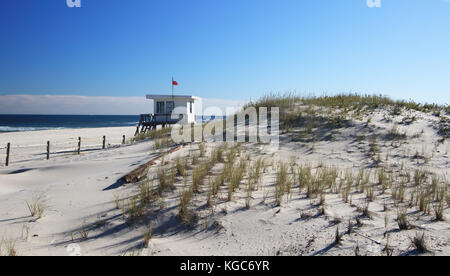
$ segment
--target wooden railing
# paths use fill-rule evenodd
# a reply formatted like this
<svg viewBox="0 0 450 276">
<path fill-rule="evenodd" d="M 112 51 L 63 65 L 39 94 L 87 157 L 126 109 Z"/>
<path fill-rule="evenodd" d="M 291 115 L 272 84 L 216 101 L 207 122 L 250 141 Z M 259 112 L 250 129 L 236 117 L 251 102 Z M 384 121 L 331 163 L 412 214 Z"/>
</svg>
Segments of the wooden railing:
<svg viewBox="0 0 450 276">
<path fill-rule="evenodd" d="M 139 133 L 145 132 L 151 129 L 155 129 L 157 125 L 167 126 L 165 125 L 175 124 L 184 119 L 185 114 L 180 114 L 179 113 L 178 118 L 174 119 L 173 115 L 170 113 L 158 113 L 154 114 L 141 114 L 140 117 L 140 121 L 137 127 L 135 135 Z"/>
<path fill-rule="evenodd" d="M 178 118 L 174 119 L 172 114 L 170 113 L 159 113 L 157 114 L 141 114 L 140 117 L 140 124 L 172 124 L 177 122 L 183 119 L 184 115 L 179 113 Z"/>
</svg>

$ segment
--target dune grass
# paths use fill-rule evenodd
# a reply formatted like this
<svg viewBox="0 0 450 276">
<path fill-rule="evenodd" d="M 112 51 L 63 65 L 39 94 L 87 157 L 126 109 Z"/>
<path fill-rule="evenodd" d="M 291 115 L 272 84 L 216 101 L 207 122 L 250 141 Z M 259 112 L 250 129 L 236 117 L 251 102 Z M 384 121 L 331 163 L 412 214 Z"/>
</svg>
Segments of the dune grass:
<svg viewBox="0 0 450 276">
<path fill-rule="evenodd" d="M 36 217 L 34 218 L 39 219 L 43 217 L 46 211 L 49 207 L 47 203 L 47 202 L 43 196 L 34 196 L 30 201 L 26 201 L 26 204 L 31 217 Z"/>
<path fill-rule="evenodd" d="M 133 137 L 130 141 L 132 143 L 147 139 L 156 139 L 167 138 L 171 132 L 172 128 L 171 127 L 167 127 L 167 128 L 152 130 L 142 133 L 140 133 Z"/>
<path fill-rule="evenodd" d="M 146 247 L 147 247 L 149 243 L 153 236 L 153 229 L 151 225 L 149 227 L 145 229 L 143 235 L 142 240 L 145 248 Z"/>
<path fill-rule="evenodd" d="M 0 256 L 8 256 L 10 257 L 17 256 L 16 244 L 16 240 L 11 238 L 2 238 L 0 241 Z"/>
<path fill-rule="evenodd" d="M 186 225 L 190 225 L 191 223 L 193 213 L 192 212 L 188 207 L 193 195 L 193 191 L 192 188 L 188 188 L 190 189 L 185 189 L 181 192 L 180 197 L 179 217 L 181 218 L 182 222 L 186 224 Z"/>
<path fill-rule="evenodd" d="M 426 242 L 424 233 L 423 232 L 421 236 L 419 233 L 416 233 L 416 236 L 412 238 L 412 246 L 420 253 L 426 253 L 431 252 Z"/>
</svg>

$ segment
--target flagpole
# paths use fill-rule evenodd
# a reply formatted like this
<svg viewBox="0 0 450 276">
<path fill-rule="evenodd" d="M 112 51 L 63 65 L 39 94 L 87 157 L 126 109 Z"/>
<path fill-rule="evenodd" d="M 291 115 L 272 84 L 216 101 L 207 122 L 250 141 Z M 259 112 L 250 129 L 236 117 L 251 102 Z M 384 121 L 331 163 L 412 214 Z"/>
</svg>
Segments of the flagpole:
<svg viewBox="0 0 450 276">
<path fill-rule="evenodd" d="M 174 96 L 174 80 L 172 76 L 172 99 Z"/>
</svg>

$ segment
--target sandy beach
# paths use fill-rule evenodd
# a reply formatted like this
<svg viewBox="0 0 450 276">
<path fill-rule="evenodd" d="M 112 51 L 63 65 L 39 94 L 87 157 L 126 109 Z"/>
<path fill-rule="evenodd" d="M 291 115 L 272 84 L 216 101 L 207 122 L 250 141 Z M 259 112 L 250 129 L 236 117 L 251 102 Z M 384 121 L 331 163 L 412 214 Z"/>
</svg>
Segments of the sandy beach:
<svg viewBox="0 0 450 276">
<path fill-rule="evenodd" d="M 131 144 L 120 145 L 122 134 L 131 137 L 135 128 L 118 128 L 59 130 L 0 134 L 0 141 L 15 141 L 14 145 L 25 147 L 14 149 L 10 166 L 0 168 L 0 234 L 5 244 L 13 242 L 18 255 L 266 255 L 406 255 L 417 254 L 410 243 L 416 236 L 424 234 L 430 255 L 450 255 L 449 209 L 446 202 L 443 212 L 444 220 L 435 220 L 434 210 L 437 206 L 431 198 L 424 211 L 415 201 L 420 201 L 418 186 L 442 188 L 448 201 L 449 157 L 449 143 L 441 139 L 436 130 L 437 118 L 431 114 L 415 111 L 404 111 L 400 116 L 392 116 L 389 110 L 382 109 L 354 120 L 337 130 L 327 129 L 318 124 L 312 131 L 317 135 L 313 142 L 308 139 L 306 128 L 294 126 L 280 136 L 280 147 L 277 151 L 269 150 L 267 145 L 256 143 L 233 144 L 213 143 L 189 143 L 159 159 L 150 167 L 145 178 L 135 183 L 124 183 L 120 178 L 173 147 L 155 147 L 155 139 L 148 139 Z M 103 150 L 86 151 L 79 154 L 55 154 L 47 162 L 41 152 L 42 142 L 49 139 L 58 143 L 69 141 L 74 145 L 79 135 L 93 144 L 101 144 L 101 137 L 106 134 L 116 146 Z M 373 141 L 358 136 L 376 134 L 381 137 L 392 132 L 393 126 L 406 135 L 400 144 L 381 138 L 377 141 L 378 157 L 368 157 Z M 303 186 L 301 178 L 309 170 L 308 179 L 320 180 L 323 174 L 335 175 L 324 192 L 310 194 L 308 185 Z M 35 197 L 45 203 L 45 211 L 41 218 L 32 217 L 25 202 L 32 202 Z M 404 210 L 410 227 L 399 229 L 399 213 Z M 241 168 L 242 172 L 239 182 L 232 192 L 228 183 Z M 286 190 L 279 195 L 280 177 L 286 175 Z M 417 118 L 411 125 L 400 124 L 403 119 L 412 116 Z M 230 164 L 235 168 L 228 181 L 225 173 Z M 196 174 L 200 174 L 206 170 L 197 187 L 194 183 Z M 180 200 L 188 195 L 189 199 L 183 209 Z M 402 200 L 398 199 L 401 188 L 405 190 Z M 337 230 L 342 240 L 336 245 Z M 138 207 L 135 202 L 147 202 Z M 417 184 L 419 177 L 424 184 Z"/>
<path fill-rule="evenodd" d="M 36 160 L 46 159 L 47 141 L 50 141 L 51 145 L 50 151 L 52 160 L 61 156 L 73 154 L 78 147 L 78 139 L 80 136 L 82 140 L 81 149 L 84 151 L 102 148 L 103 136 L 106 136 L 106 146 L 109 147 L 120 145 L 123 141 L 123 134 L 127 141 L 135 135 L 136 127 L 110 127 L 108 128 L 90 128 L 68 129 L 60 129 L 36 131 L 14 132 L 0 133 L 0 166 L 5 165 L 6 151 L 6 144 L 11 142 L 10 159 L 10 163 L 18 163 Z"/>
<path fill-rule="evenodd" d="M 17 239 L 23 227 L 30 227 L 29 231 L 30 237 L 29 243 L 23 243 L 24 248 L 18 254 L 29 255 L 66 255 L 65 246 L 52 248 L 47 246 L 66 240 L 70 231 L 82 225 L 84 221 L 93 218 L 111 208 L 114 190 L 106 189 L 115 183 L 121 176 L 151 157 L 151 142 L 132 146 L 123 146 L 102 151 L 94 150 L 83 152 L 79 156 L 72 153 L 52 155 L 50 160 L 45 160 L 45 155 L 39 152 L 43 146 L 29 147 L 29 145 L 37 145 L 47 139 L 61 144 L 72 140 L 76 147 L 77 136 L 81 135 L 86 140 L 91 142 L 97 149 L 101 148 L 102 139 L 100 134 L 104 134 L 110 137 L 117 137 L 114 142 L 120 144 L 123 135 L 130 137 L 135 132 L 135 127 L 115 128 L 60 130 L 55 130 L 1 134 L 1 141 L 16 141 L 15 145 L 24 148 L 13 148 L 11 162 L 9 167 L 2 167 L 0 174 L 1 220 L 0 235 L 5 238 Z M 25 201 L 37 196 L 44 196 L 48 204 L 48 211 L 46 218 L 31 224 Z M 37 235 L 33 240 L 32 235 Z"/>
</svg>

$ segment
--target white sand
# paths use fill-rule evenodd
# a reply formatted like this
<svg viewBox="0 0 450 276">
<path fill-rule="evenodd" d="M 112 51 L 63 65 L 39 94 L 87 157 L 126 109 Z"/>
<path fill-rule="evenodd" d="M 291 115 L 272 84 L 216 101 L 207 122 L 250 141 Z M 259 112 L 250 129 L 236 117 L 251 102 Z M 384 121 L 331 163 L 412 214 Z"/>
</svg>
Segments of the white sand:
<svg viewBox="0 0 450 276">
<path fill-rule="evenodd" d="M 280 149 L 275 153 L 265 153 L 263 145 L 242 145 L 243 155 L 249 154 L 252 162 L 261 157 L 269 165 L 260 182 L 260 188 L 253 192 L 250 210 L 245 209 L 247 176 L 230 203 L 226 201 L 226 186 L 222 187 L 213 209 L 205 205 L 208 186 L 204 184 L 200 194 L 195 194 L 189 207 L 200 218 L 194 227 L 185 227 L 178 218 L 179 194 L 186 184 L 181 176 L 176 179 L 176 190 L 164 193 L 162 209 L 159 201 L 153 203 L 140 223 L 129 224 L 124 220 L 121 210 L 115 208 L 115 195 L 124 198 L 139 193 L 139 183 L 123 185 L 117 182 L 123 175 L 156 156 L 152 140 L 105 150 L 84 152 L 79 156 L 72 154 L 54 156 L 47 162 L 36 148 L 31 155 L 26 150 L 15 149 L 10 167 L 0 167 L 0 239 L 15 240 L 18 255 L 69 255 L 75 241 L 84 255 L 115 255 L 128 254 L 163 255 L 353 255 L 357 244 L 364 255 L 384 255 L 383 248 L 387 241 L 384 232 L 388 231 L 395 255 L 414 254 L 411 247 L 411 238 L 418 232 L 425 233 L 428 244 L 434 255 L 450 255 L 449 206 L 444 211 L 447 221 L 434 221 L 433 214 L 423 214 L 414 207 L 408 209 L 409 218 L 419 229 L 399 231 L 396 220 L 397 212 L 390 197 L 391 191 L 382 196 L 377 189 L 377 199 L 370 204 L 370 211 L 374 213 L 373 219 L 361 218 L 364 225 L 356 230 L 358 234 L 344 235 L 342 246 L 332 245 L 337 227 L 345 234 L 349 219 L 353 224 L 360 213 L 357 209 L 365 203 L 365 194 L 352 192 L 352 203 L 345 203 L 340 194 L 326 193 L 326 216 L 318 214 L 320 207 L 315 205 L 318 201 L 309 199 L 294 186 L 290 196 L 284 196 L 281 208 L 274 205 L 274 186 L 279 161 L 313 165 L 313 170 L 320 164 L 338 166 L 343 174 L 347 168 L 356 174 L 359 168 L 369 168 L 372 162 L 367 156 L 368 140 L 355 143 L 355 135 L 365 133 L 364 122 L 355 121 L 352 126 L 340 129 L 333 140 L 320 140 L 315 143 L 315 150 L 311 153 L 311 144 L 298 141 L 296 132 L 282 135 Z M 448 185 L 449 173 L 448 142 L 440 143 L 436 130 L 436 118 L 428 114 L 418 114 L 418 121 L 408 126 L 400 126 L 409 136 L 406 143 L 396 149 L 379 139 L 380 154 L 384 160 L 388 152 L 388 158 L 382 165 L 398 171 L 402 163 L 413 175 L 416 168 L 433 172 L 441 177 L 441 185 Z M 134 128 L 110 128 L 106 129 L 58 130 L 23 133 L 0 134 L 2 144 L 8 140 L 15 141 L 16 145 L 38 144 L 49 139 L 58 143 L 71 139 L 74 148 L 80 135 L 100 144 L 103 134 L 113 138 L 120 143 L 122 134 L 129 136 L 134 133 Z M 149 178 L 156 186 L 157 182 L 153 180 L 159 167 L 169 172 L 176 157 L 192 156 L 198 153 L 198 145 L 192 144 L 168 156 L 149 170 Z M 38 195 L 44 195 L 50 207 L 42 219 L 33 221 L 24 202 Z M 374 132 L 381 134 L 392 129 L 392 123 L 384 121 L 382 112 L 374 115 L 371 124 Z M 143 248 L 142 239 L 144 231 L 151 225 L 153 229 L 153 237 L 147 248 Z M 430 158 L 426 162 L 410 158 L 416 151 L 423 152 Z M 88 238 L 77 242 L 84 224 L 88 231 Z M 213 176 L 220 171 L 222 163 L 213 168 Z M 334 226 L 333 218 L 340 218 L 343 222 Z M 208 143 L 208 154 L 217 145 Z M 187 185 L 190 185 L 192 171 L 188 171 Z M 391 209 L 386 212 L 382 208 L 386 202 Z M 385 230 L 385 216 L 390 220 Z M 23 233 L 30 228 L 28 239 Z M 267 192 L 266 203 L 261 202 Z M 423 130 L 423 134 L 411 137 Z M 218 223 L 224 227 L 218 230 Z"/>
<path fill-rule="evenodd" d="M 111 127 L 109 128 L 91 128 L 69 129 L 46 130 L 40 131 L 18 132 L 0 133 L 0 166 L 5 165 L 6 151 L 6 147 L 7 143 L 11 143 L 10 158 L 10 163 L 19 163 L 25 161 L 46 159 L 47 141 L 51 142 L 51 156 L 58 156 L 72 154 L 78 148 L 78 137 L 82 137 L 82 150 L 89 150 L 102 148 L 103 136 L 106 136 L 106 146 L 121 145 L 124 134 L 127 140 L 135 135 L 136 127 Z"/>
</svg>

